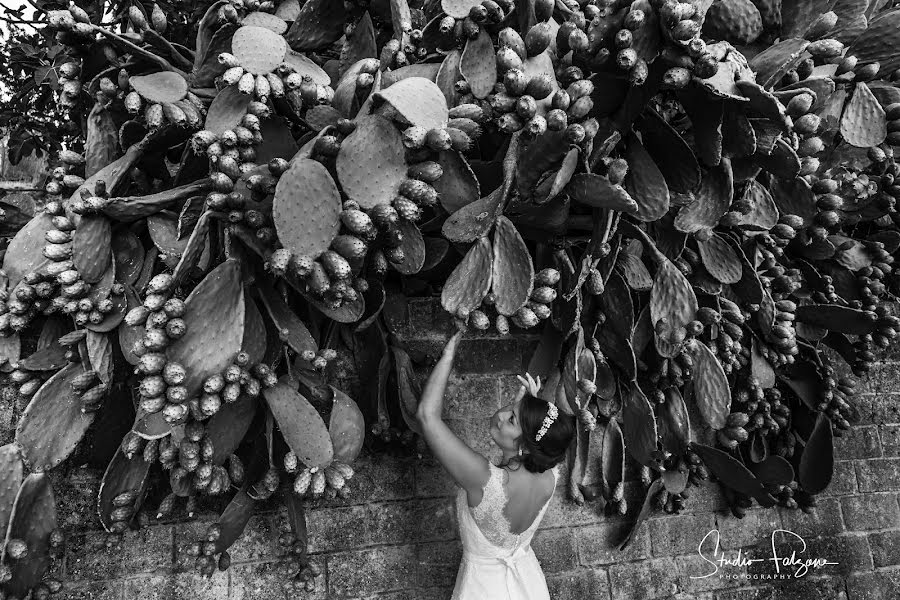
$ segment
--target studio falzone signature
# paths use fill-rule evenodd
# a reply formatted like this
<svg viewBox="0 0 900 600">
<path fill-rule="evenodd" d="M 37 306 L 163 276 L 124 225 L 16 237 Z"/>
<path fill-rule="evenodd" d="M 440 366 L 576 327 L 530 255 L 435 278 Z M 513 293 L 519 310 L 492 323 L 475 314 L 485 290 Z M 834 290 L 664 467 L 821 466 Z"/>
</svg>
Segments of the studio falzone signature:
<svg viewBox="0 0 900 600">
<path fill-rule="evenodd" d="M 719 574 L 720 577 L 726 576 L 723 571 L 728 567 L 745 568 L 757 563 L 769 561 L 774 565 L 776 573 L 760 574 L 760 578 L 803 578 L 812 571 L 839 564 L 822 557 L 806 556 L 807 544 L 801 536 L 789 530 L 779 529 L 773 530 L 770 540 L 771 555 L 764 558 L 751 558 L 740 549 L 729 554 L 720 549 L 720 532 L 714 529 L 708 532 L 698 544 L 698 554 L 709 566 L 707 573 L 690 577 L 693 579 L 703 579 Z M 799 541 L 799 548 L 791 549 L 788 554 L 783 545 L 780 555 L 778 545 L 790 543 L 795 547 Z M 715 541 L 711 554 L 704 546 L 709 539 Z"/>
</svg>

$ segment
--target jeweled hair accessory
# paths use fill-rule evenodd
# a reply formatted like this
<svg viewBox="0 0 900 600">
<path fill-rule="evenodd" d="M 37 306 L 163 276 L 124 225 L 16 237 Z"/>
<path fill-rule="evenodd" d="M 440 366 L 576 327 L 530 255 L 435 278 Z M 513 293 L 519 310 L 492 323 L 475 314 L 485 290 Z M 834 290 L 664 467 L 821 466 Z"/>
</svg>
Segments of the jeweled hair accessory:
<svg viewBox="0 0 900 600">
<path fill-rule="evenodd" d="M 548 402 L 548 411 L 542 423 L 542 425 L 535 437 L 535 441 L 540 441 L 558 417 L 559 411 L 558 407 L 554 404 Z"/>
</svg>

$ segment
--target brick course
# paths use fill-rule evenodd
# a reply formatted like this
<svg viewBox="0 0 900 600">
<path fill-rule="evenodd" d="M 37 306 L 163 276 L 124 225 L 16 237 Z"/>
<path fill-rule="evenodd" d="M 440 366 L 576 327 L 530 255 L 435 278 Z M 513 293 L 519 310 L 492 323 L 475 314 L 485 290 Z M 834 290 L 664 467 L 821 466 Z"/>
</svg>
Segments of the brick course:
<svg viewBox="0 0 900 600">
<path fill-rule="evenodd" d="M 886 600 L 900 597 L 900 354 L 876 365 L 857 402 L 863 422 L 839 440 L 834 482 L 812 515 L 789 509 L 751 509 L 741 522 L 731 517 L 719 488 L 711 483 L 693 491 L 681 516 L 654 512 L 623 553 L 615 548 L 639 508 L 643 493 L 639 481 L 628 482 L 629 515 L 606 517 L 598 504 L 576 505 L 566 499 L 563 479 L 534 543 L 554 600 L 808 600 Z M 290 566 L 277 538 L 286 517 L 279 501 L 264 502 L 242 538 L 232 547 L 233 568 L 208 580 L 198 578 L 183 547 L 200 536 L 215 514 L 202 514 L 195 521 L 143 519 L 147 526 L 127 534 L 121 543 L 108 547 L 93 511 L 99 471 L 80 467 L 54 475 L 60 518 L 69 536 L 65 555 L 52 569 L 67 584 L 59 599 L 140 600 L 244 600 L 294 598 L 321 600 L 447 600 L 452 590 L 461 553 L 452 502 L 453 485 L 421 444 L 418 453 L 410 456 L 362 456 L 357 463 L 351 498 L 322 501 L 307 508 L 311 552 L 323 573 L 314 592 L 295 593 L 284 588 Z M 536 337 L 487 335 L 461 345 L 459 363 L 448 391 L 445 414 L 451 425 L 481 451 L 488 452 L 485 417 L 516 393 L 515 375 L 526 366 Z M 841 563 L 818 570 L 803 579 L 782 582 L 761 578 L 774 570 L 770 563 L 722 569 L 734 577 L 696 578 L 712 569 L 696 552 L 701 538 L 712 528 L 720 529 L 721 547 L 731 555 L 739 548 L 758 558 L 768 556 L 771 530 L 783 527 L 806 538 L 807 553 Z M 452 325 L 431 302 L 412 300 L 403 311 L 392 309 L 392 324 L 411 350 L 435 359 Z M 0 403 L 0 435 L 9 440 L 13 403 Z"/>
</svg>

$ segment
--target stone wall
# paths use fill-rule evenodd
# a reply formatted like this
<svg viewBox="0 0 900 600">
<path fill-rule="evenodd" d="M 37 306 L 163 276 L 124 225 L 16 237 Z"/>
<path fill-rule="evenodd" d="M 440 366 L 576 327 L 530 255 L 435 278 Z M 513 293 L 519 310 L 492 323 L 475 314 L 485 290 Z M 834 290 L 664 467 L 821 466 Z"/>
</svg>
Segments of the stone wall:
<svg viewBox="0 0 900 600">
<path fill-rule="evenodd" d="M 656 514 L 643 526 L 627 552 L 612 548 L 639 507 L 639 482 L 629 482 L 630 512 L 623 518 L 606 518 L 597 505 L 576 506 L 565 498 L 564 486 L 559 488 L 533 545 L 546 573 L 553 600 L 611 600 L 665 598 L 710 600 L 817 599 L 886 600 L 900 597 L 900 353 L 880 361 L 858 399 L 863 421 L 839 442 L 835 480 L 813 515 L 791 510 L 751 509 L 742 521 L 730 516 L 714 484 L 694 492 L 681 516 Z M 275 499 L 261 506 L 245 534 L 232 548 L 233 568 L 206 581 L 196 576 L 182 547 L 202 534 L 213 513 L 191 521 L 145 521 L 147 526 L 126 535 L 123 543 L 110 547 L 95 518 L 94 503 L 98 472 L 78 467 L 58 476 L 59 513 L 69 535 L 64 558 L 54 565 L 55 574 L 66 581 L 65 599 L 274 599 L 278 598 L 428 600 L 449 599 L 460 555 L 452 503 L 453 487 L 424 449 L 416 456 L 364 456 L 359 460 L 351 499 L 321 502 L 307 513 L 312 552 L 324 571 L 315 593 L 285 595 L 285 553 L 277 541 L 285 515 Z M 464 341 L 446 401 L 447 422 L 479 450 L 488 453 L 486 417 L 516 391 L 515 373 L 520 373 L 536 340 L 531 337 L 483 337 Z M 809 555 L 834 562 L 801 579 L 773 582 L 770 562 L 722 569 L 731 577 L 690 578 L 710 571 L 696 551 L 702 535 L 718 527 L 724 549 L 751 548 L 751 556 L 770 556 L 769 541 L 773 529 L 785 528 L 805 538 Z M 431 302 L 411 302 L 399 333 L 409 347 L 436 354 L 449 329 Z M 0 411 L 0 424 L 8 427 L 14 415 Z"/>
</svg>

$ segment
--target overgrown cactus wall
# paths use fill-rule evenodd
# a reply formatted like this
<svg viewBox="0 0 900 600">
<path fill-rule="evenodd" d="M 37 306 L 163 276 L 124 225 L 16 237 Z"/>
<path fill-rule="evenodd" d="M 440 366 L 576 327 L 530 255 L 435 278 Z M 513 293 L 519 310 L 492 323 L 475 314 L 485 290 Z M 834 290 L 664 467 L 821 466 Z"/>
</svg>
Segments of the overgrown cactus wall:
<svg viewBox="0 0 900 600">
<path fill-rule="evenodd" d="M 546 381 L 543 393 L 582 424 L 568 458 L 568 492 L 573 502 L 602 502 L 608 512 L 627 512 L 622 483 L 625 452 L 642 465 L 646 509 L 618 546 L 628 546 L 652 506 L 680 511 L 690 489 L 713 475 L 739 518 L 754 503 L 810 510 L 833 476 L 835 440 L 857 420 L 855 377 L 866 375 L 878 348 L 890 347 L 900 323 L 885 306 L 900 290 L 892 265 L 899 246 L 895 145 L 900 143 L 900 11 L 889 2 L 674 0 L 374 0 L 370 2 L 219 0 L 213 3 L 45 3 L 36 13 L 31 55 L 11 47 L 11 67 L 36 81 L 9 99 L 33 112 L 3 121 L 17 143 L 13 159 L 43 143 L 54 158 L 39 209 L 5 244 L 0 321 L 2 368 L 30 401 L 0 462 L 9 486 L 0 495 L 0 524 L 8 524 L 0 575 L 8 598 L 51 592 L 58 584 L 42 580 L 51 547 L 60 544 L 47 472 L 67 460 L 84 436 L 115 437 L 97 504 L 101 522 L 113 536 L 135 526 L 148 498 L 163 498 L 150 512 L 192 511 L 209 496 L 229 498 L 223 514 L 191 548 L 201 574 L 223 569 L 257 502 L 289 487 L 296 587 L 313 589 L 319 568 L 308 560 L 303 508 L 323 497 L 352 494 L 353 463 L 362 448 L 409 447 L 416 433 L 416 360 L 385 327 L 384 316 L 401 296 L 440 296 L 443 308 L 469 327 L 505 336 L 528 329 L 541 335 L 528 371 Z M 354 400 L 332 386 L 325 374 L 339 347 L 350 350 L 369 386 Z M 45 106 L 54 93 L 53 128 L 34 107 Z M 37 350 L 23 357 L 21 336 L 37 336 Z M 704 430 L 692 431 L 686 416 L 695 408 Z"/>
</svg>

